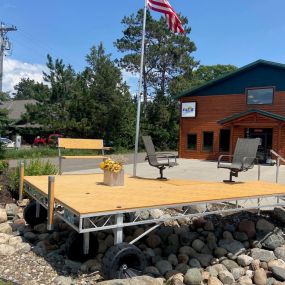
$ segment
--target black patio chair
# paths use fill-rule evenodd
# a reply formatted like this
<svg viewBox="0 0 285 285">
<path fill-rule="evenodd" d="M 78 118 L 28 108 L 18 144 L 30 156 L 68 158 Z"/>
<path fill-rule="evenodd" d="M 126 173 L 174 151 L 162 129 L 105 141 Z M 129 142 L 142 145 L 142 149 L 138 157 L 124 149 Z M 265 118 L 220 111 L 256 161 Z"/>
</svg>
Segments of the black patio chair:
<svg viewBox="0 0 285 285">
<path fill-rule="evenodd" d="M 163 176 L 163 170 L 167 167 L 173 167 L 177 165 L 178 165 L 176 160 L 177 158 L 176 154 L 170 153 L 165 153 L 167 152 L 161 153 L 156 153 L 155 148 L 153 144 L 152 139 L 150 136 L 142 136 L 142 137 L 147 154 L 146 158 L 151 166 L 158 168 L 160 172 L 160 177 L 156 178 L 159 179 L 164 180 L 168 179 Z"/>
<path fill-rule="evenodd" d="M 224 182 L 234 182 L 231 177 L 238 177 L 238 173 L 246 171 L 254 167 L 254 164 L 259 161 L 256 156 L 257 154 L 258 147 L 261 143 L 261 138 L 239 138 L 236 145 L 235 150 L 233 155 L 221 155 L 218 159 L 218 163 L 217 168 L 225 168 L 230 170 L 230 176 L 229 180 L 224 180 Z M 222 159 L 226 157 L 231 158 L 231 163 L 221 163 Z"/>
</svg>

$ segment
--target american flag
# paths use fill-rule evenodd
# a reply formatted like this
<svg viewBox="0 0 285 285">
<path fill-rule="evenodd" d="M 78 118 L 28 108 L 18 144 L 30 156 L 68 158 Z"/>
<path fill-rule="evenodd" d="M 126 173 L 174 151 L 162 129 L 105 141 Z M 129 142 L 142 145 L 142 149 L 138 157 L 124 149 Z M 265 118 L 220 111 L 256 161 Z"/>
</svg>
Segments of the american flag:
<svg viewBox="0 0 285 285">
<path fill-rule="evenodd" d="M 184 33 L 184 29 L 180 20 L 175 11 L 170 4 L 168 0 L 147 0 L 149 8 L 155 11 L 165 14 L 168 24 L 170 30 L 175 33 Z"/>
</svg>

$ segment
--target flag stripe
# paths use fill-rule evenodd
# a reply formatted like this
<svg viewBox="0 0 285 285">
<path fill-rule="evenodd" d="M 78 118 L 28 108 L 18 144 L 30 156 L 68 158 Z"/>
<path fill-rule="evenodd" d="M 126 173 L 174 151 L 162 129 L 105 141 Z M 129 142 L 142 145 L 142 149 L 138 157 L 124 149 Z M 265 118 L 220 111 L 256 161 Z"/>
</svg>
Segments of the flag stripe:
<svg viewBox="0 0 285 285">
<path fill-rule="evenodd" d="M 176 33 L 176 32 L 180 33 L 184 33 L 184 30 L 181 22 L 175 11 L 167 0 L 148 0 L 148 7 L 153 10 L 158 12 L 161 13 L 165 14 L 169 28 L 172 32 Z"/>
</svg>

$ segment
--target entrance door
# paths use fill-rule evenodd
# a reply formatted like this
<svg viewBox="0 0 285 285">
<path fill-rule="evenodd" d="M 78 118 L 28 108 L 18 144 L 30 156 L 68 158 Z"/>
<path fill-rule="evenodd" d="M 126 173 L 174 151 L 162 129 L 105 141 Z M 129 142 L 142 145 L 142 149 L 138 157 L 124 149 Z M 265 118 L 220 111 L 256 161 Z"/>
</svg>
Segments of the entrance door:
<svg viewBox="0 0 285 285">
<path fill-rule="evenodd" d="M 272 149 L 272 139 L 273 129 L 271 128 L 247 128 L 249 129 L 245 129 L 246 133 L 245 137 L 252 138 L 261 138 L 261 144 L 258 149 L 257 156 L 259 158 L 260 162 L 265 163 L 268 157 L 269 159 L 270 157 L 270 149 Z"/>
</svg>

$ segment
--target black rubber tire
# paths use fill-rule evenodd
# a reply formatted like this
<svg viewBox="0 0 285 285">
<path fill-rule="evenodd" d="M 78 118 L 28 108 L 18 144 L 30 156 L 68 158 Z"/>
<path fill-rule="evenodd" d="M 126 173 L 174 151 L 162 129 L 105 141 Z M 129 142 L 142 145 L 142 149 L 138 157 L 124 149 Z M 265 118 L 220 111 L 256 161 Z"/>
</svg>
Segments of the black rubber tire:
<svg viewBox="0 0 285 285">
<path fill-rule="evenodd" d="M 113 246 L 107 250 L 103 259 L 103 263 L 102 267 L 104 276 L 107 279 L 126 279 L 142 275 L 144 270 L 146 266 L 146 260 L 144 254 L 135 246 L 131 244 L 126 243 L 122 243 Z"/>
<path fill-rule="evenodd" d="M 26 206 L 23 212 L 23 216 L 24 218 L 27 223 L 28 224 L 33 227 L 36 225 L 41 223 L 46 222 L 47 218 L 47 211 L 44 207 L 40 205 L 40 210 L 39 217 L 36 217 L 36 201 L 32 201 Z"/>
<path fill-rule="evenodd" d="M 99 247 L 97 238 L 94 234 L 90 233 L 89 246 L 89 253 L 84 255 L 83 244 L 84 235 L 76 232 L 72 232 L 68 238 L 66 243 L 67 247 L 66 248 L 66 252 L 67 256 L 70 260 L 83 262 L 88 260 L 89 259 L 94 259 L 98 252 L 98 247 Z"/>
</svg>

